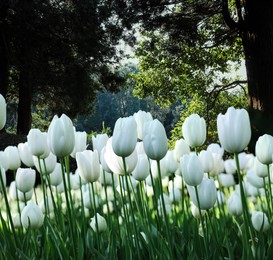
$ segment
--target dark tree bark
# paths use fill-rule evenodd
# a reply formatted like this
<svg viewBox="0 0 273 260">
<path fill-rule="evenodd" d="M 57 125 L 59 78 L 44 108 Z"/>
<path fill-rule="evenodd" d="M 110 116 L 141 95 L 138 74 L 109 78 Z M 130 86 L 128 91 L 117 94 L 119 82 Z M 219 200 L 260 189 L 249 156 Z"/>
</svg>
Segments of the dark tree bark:
<svg viewBox="0 0 273 260">
<path fill-rule="evenodd" d="M 248 84 L 248 97 L 249 111 L 252 127 L 252 141 L 250 145 L 250 150 L 254 151 L 257 138 L 266 133 L 273 135 L 273 1 L 264 1 L 262 4 L 260 1 L 248 0 L 246 3 L 246 24 L 245 28 L 242 32 L 243 48 L 244 46 L 246 68 Z"/>
<path fill-rule="evenodd" d="M 260 136 L 266 133 L 273 135 L 273 52 L 273 2 L 269 0 L 261 1 L 251 0 L 239 1 L 241 0 L 236 0 L 236 5 L 238 16 L 237 21 L 234 21 L 230 16 L 228 8 L 228 0 L 223 0 L 223 15 L 227 24 L 231 28 L 229 29 L 237 30 L 242 40 L 245 56 L 245 62 L 247 75 L 248 91 L 248 98 L 249 112 L 252 129 L 252 136 L 248 151 L 255 152 L 255 144 L 259 136 Z"/>
</svg>

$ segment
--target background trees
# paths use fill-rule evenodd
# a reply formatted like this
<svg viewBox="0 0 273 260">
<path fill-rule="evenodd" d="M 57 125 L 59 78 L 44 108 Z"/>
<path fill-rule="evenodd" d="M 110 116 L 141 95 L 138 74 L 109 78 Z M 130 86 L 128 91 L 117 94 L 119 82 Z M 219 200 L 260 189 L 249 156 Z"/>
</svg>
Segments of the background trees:
<svg viewBox="0 0 273 260">
<path fill-rule="evenodd" d="M 136 87 L 135 93 L 141 96 L 153 95 L 162 104 L 169 104 L 178 100 L 191 101 L 192 97 L 209 102 L 208 110 L 211 109 L 219 98 L 222 91 L 237 87 L 242 88 L 246 80 L 226 76 L 231 69 L 231 63 L 236 66 L 240 64 L 242 58 L 246 60 L 248 105 L 252 122 L 254 139 L 265 131 L 270 133 L 273 110 L 271 103 L 271 85 L 273 72 L 272 33 L 272 13 L 273 3 L 266 1 L 262 3 L 252 0 L 217 0 L 136 0 L 96 1 L 74 0 L 67 1 L 55 0 L 21 1 L 11 0 L 0 3 L 0 53 L 2 58 L 0 62 L 0 90 L 4 95 L 8 93 L 8 98 L 16 93 L 19 99 L 18 132 L 26 132 L 30 124 L 30 104 L 46 101 L 54 111 L 61 110 L 71 115 L 89 110 L 94 96 L 94 91 L 106 85 L 112 92 L 121 81 L 115 78 L 115 73 L 109 72 L 109 64 L 119 59 L 115 47 L 122 37 L 132 46 L 135 42 L 135 30 L 144 36 L 137 53 L 141 61 L 139 75 L 134 76 Z M 223 99 L 218 105 L 224 110 L 226 106 L 221 106 Z"/>
<path fill-rule="evenodd" d="M 55 113 L 63 112 L 73 117 L 78 113 L 90 112 L 95 96 L 95 91 L 101 87 L 102 77 L 105 86 L 108 82 L 109 75 L 111 75 L 111 83 L 115 78 L 114 74 L 107 69 L 117 58 L 115 47 L 122 33 L 121 27 L 113 17 L 115 11 L 110 8 L 109 1 L 83 1 L 73 0 L 69 1 L 29 0 L 22 1 L 2 1 L 0 5 L 0 46 L 1 60 L 0 69 L 1 73 L 0 92 L 9 100 L 18 99 L 18 113 L 17 132 L 26 134 L 31 126 L 31 113 L 32 105 L 46 103 L 50 112 Z"/>
</svg>

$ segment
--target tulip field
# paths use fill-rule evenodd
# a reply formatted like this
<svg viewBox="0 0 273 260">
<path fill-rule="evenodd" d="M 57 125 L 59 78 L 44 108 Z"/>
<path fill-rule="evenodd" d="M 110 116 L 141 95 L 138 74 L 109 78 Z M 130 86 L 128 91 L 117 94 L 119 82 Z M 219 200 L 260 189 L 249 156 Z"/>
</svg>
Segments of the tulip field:
<svg viewBox="0 0 273 260">
<path fill-rule="evenodd" d="M 146 112 L 140 111 L 131 116 L 117 119 L 112 136 L 98 134 L 92 137 L 92 149 L 87 148 L 87 133 L 76 131 L 70 119 L 65 115 L 53 117 L 47 132 L 42 132 L 38 129 L 31 129 L 27 137 L 27 142 L 8 147 L 0 153 L 0 259 L 273 259 L 273 213 L 272 190 L 273 170 L 271 166 L 273 158 L 273 137 L 267 134 L 260 137 L 256 144 L 255 154 L 245 153 L 251 137 L 250 119 L 246 110 L 230 107 L 224 115 L 219 114 L 217 120 L 219 143 L 210 143 L 203 149 L 206 139 L 206 121 L 196 113 L 190 116 L 184 121 L 181 131 L 184 138 L 177 141 L 173 150 L 169 149 L 167 136 L 162 123 Z M 13 180 L 8 186 L 6 180 L 7 174 L 13 174 Z M 5 113 L 4 113 L 0 126 L 5 127 Z M 5 110 L 5 103 L 0 102 L 1 111 Z M 76 162 L 76 170 L 72 166 L 72 161 Z M 38 175 L 41 181 L 37 184 Z"/>
</svg>

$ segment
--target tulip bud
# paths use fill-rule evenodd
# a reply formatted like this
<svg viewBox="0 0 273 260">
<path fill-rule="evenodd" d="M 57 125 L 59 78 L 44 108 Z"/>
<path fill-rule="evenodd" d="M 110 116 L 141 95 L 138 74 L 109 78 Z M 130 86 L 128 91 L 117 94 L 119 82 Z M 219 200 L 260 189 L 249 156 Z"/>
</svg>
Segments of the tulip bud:
<svg viewBox="0 0 273 260">
<path fill-rule="evenodd" d="M 92 136 L 92 140 L 93 148 L 94 151 L 97 150 L 100 156 L 102 150 L 106 145 L 107 142 L 109 138 L 107 134 L 97 134 L 96 136 Z"/>
<path fill-rule="evenodd" d="M 116 122 L 114 128 L 112 139 L 112 144 L 113 150 L 115 154 L 121 157 L 127 157 L 130 155 L 134 152 L 137 141 L 137 125 L 135 119 L 131 116 L 132 117 L 123 118 L 119 118 Z"/>
<path fill-rule="evenodd" d="M 227 204 L 227 209 L 230 214 L 237 216 L 241 215 L 243 211 L 241 200 L 241 198 L 238 191 L 234 191 L 230 196 L 228 199 Z"/>
<path fill-rule="evenodd" d="M 264 183 L 262 178 L 257 175 L 254 169 L 255 168 L 252 168 L 248 170 L 246 175 L 247 179 L 248 182 L 253 186 L 259 189 L 259 188 L 263 188 L 264 187 Z"/>
<path fill-rule="evenodd" d="M 104 158 L 111 172 L 121 175 L 123 175 L 125 174 L 123 162 L 122 157 L 116 155 L 113 150 L 112 145 L 112 136 L 107 142 L 106 146 L 106 150 L 104 154 Z M 126 171 L 127 173 L 131 173 L 134 169 L 136 166 L 138 157 L 136 152 L 134 149 L 134 152 L 129 156 L 125 158 L 126 166 Z"/>
<path fill-rule="evenodd" d="M 245 149 L 249 143 L 251 136 L 251 130 L 249 117 L 248 112 L 244 109 L 236 109 L 233 107 L 229 107 L 225 115 L 219 114 L 217 118 L 217 125 L 218 135 L 220 142 L 222 146 L 227 152 L 232 153 L 238 153 Z"/>
<path fill-rule="evenodd" d="M 86 150 L 82 152 L 78 152 L 76 155 L 76 159 L 79 171 L 79 175 L 80 175 L 82 179 L 88 183 L 90 182 L 90 183 L 94 182 L 98 180 L 100 175 L 100 166 L 98 152 L 96 149 L 94 152 L 90 150 Z"/>
<path fill-rule="evenodd" d="M 48 144 L 51 151 L 55 155 L 60 158 L 70 155 L 74 148 L 75 140 L 74 130 L 73 125 L 71 119 L 64 114 L 61 114 L 63 115 L 59 118 L 56 114 L 50 124 L 48 131 Z"/>
<path fill-rule="evenodd" d="M 81 152 L 85 150 L 86 148 L 87 139 L 87 135 L 86 132 L 77 132 L 73 133 L 75 134 L 75 142 L 73 150 L 71 154 L 72 157 L 75 158 L 77 152 Z"/>
<path fill-rule="evenodd" d="M 224 149 L 217 143 L 212 143 L 208 145 L 207 150 L 208 151 L 212 153 L 219 154 L 222 158 L 224 154 Z"/>
<path fill-rule="evenodd" d="M 29 201 L 25 207 L 23 209 L 21 215 L 21 222 L 22 224 L 26 229 L 30 227 L 32 229 L 36 229 L 40 228 L 43 224 L 44 220 L 44 216 L 41 210 L 38 205 L 36 205 L 33 201 Z"/>
<path fill-rule="evenodd" d="M 4 151 L 7 157 L 8 165 L 8 169 L 13 171 L 17 170 L 20 166 L 21 164 L 21 160 L 19 155 L 18 148 L 15 146 L 7 146 Z"/>
<path fill-rule="evenodd" d="M 137 125 L 137 132 L 138 138 L 139 140 L 143 140 L 142 131 L 143 133 L 143 127 L 145 123 L 153 120 L 152 115 L 148 112 L 143 111 L 139 110 L 138 112 L 133 115 L 136 121 Z"/>
<path fill-rule="evenodd" d="M 104 232 L 107 228 L 107 224 L 105 218 L 103 217 L 98 213 L 96 215 L 97 217 L 95 217 L 91 218 L 90 227 L 91 225 L 91 227 L 94 231 L 95 232 L 99 233 Z M 97 218 L 97 222 L 98 222 L 96 226 L 96 218 Z"/>
<path fill-rule="evenodd" d="M 256 143 L 255 150 L 256 156 L 261 163 L 266 164 L 268 165 L 272 163 L 273 147 L 273 136 L 267 134 L 263 134 L 265 135 L 259 137 Z"/>
<path fill-rule="evenodd" d="M 0 151 L 0 165 L 6 170 L 8 170 L 9 164 L 8 160 L 8 156 L 7 153 L 3 152 L 5 151 Z"/>
<path fill-rule="evenodd" d="M 204 173 L 201 162 L 196 154 L 191 154 L 189 155 L 185 154 L 187 155 L 183 155 L 180 160 L 180 167 L 185 183 L 191 186 L 196 186 L 200 184 L 201 183 L 204 176 Z"/>
<path fill-rule="evenodd" d="M 202 118 L 197 114 L 193 114 L 188 117 L 185 120 L 182 126 L 182 133 L 185 140 L 191 147 L 198 147 L 204 144 L 204 143 L 206 139 L 206 124 L 204 118 Z"/>
<path fill-rule="evenodd" d="M 166 154 L 168 150 L 168 141 L 166 133 L 164 127 L 161 122 L 156 119 L 152 121 L 150 121 L 145 123 L 143 129 L 143 143 L 145 152 L 150 159 L 155 160 L 161 160 Z"/>
<path fill-rule="evenodd" d="M 260 231 L 262 230 L 263 232 L 267 231 L 270 227 L 270 225 L 267 217 L 265 213 L 263 212 L 257 211 L 253 211 L 251 217 L 251 219 L 254 229 L 259 232 Z"/>
<path fill-rule="evenodd" d="M 42 158 L 46 158 L 48 155 L 50 151 L 47 142 L 47 133 L 43 132 L 42 132 L 38 129 L 30 129 L 30 130 L 27 136 L 28 146 L 29 144 L 29 149 L 32 155 Z"/>
<path fill-rule="evenodd" d="M 210 173 L 210 176 L 216 176 L 223 172 L 224 170 L 224 162 L 221 156 L 220 155 L 220 154 L 213 153 L 212 155 L 213 161 L 213 167 Z"/>
<path fill-rule="evenodd" d="M 163 159 L 165 161 L 166 169 L 167 167 L 167 172 L 170 174 L 174 174 L 179 166 L 179 165 L 175 159 L 174 156 L 174 151 L 172 150 L 168 150 L 167 154 L 166 155 Z"/>
<path fill-rule="evenodd" d="M 234 159 L 228 159 L 224 161 L 224 165 L 225 171 L 227 174 L 235 174 L 236 172 L 236 164 Z"/>
<path fill-rule="evenodd" d="M 18 144 L 18 150 L 21 161 L 28 167 L 32 167 L 34 166 L 33 157 L 32 152 L 31 154 L 28 142 L 24 142 L 26 143 L 22 143 Z"/>
<path fill-rule="evenodd" d="M 202 150 L 199 154 L 198 156 L 201 162 L 202 166 L 204 170 L 204 172 L 209 173 L 213 170 L 214 163 L 213 158 L 213 156 L 211 152 L 210 151 Z"/>
<path fill-rule="evenodd" d="M 57 186 L 62 183 L 63 179 L 62 178 L 62 171 L 61 167 L 62 167 L 60 163 L 56 163 L 54 170 L 50 173 L 49 178 L 50 176 L 50 184 L 53 186 Z"/>
<path fill-rule="evenodd" d="M 215 184 L 213 180 L 211 179 L 203 179 L 201 183 L 197 188 L 198 195 L 200 204 L 200 208 L 203 210 L 207 210 L 213 207 L 215 204 L 217 197 L 217 192 Z M 189 192 L 191 200 L 196 205 L 194 206 L 198 207 L 198 203 L 195 190 L 194 187 L 187 185 L 187 188 Z"/>
<path fill-rule="evenodd" d="M 177 140 L 175 144 L 174 152 L 174 156 L 176 160 L 179 164 L 180 161 L 180 158 L 185 154 L 189 154 L 190 152 L 190 148 L 188 144 L 184 139 L 179 139 L 181 140 Z"/>
<path fill-rule="evenodd" d="M 219 177 L 219 181 L 221 185 L 221 186 L 226 187 L 230 187 L 235 185 L 235 183 L 233 175 L 229 174 L 219 174 L 218 179 Z"/>
<path fill-rule="evenodd" d="M 38 172 L 44 174 L 49 174 L 54 171 L 57 161 L 57 157 L 52 153 L 50 152 L 48 156 L 42 160 L 44 160 L 44 163 L 40 158 L 40 163 L 39 165 L 39 161 L 38 157 L 34 156 L 33 157 L 34 164 Z"/>
<path fill-rule="evenodd" d="M 0 130 L 3 129 L 6 123 L 6 102 L 3 96 L 0 93 Z"/>
<path fill-rule="evenodd" d="M 268 176 L 268 172 L 267 167 L 266 165 L 261 163 L 257 158 L 256 156 L 254 163 L 254 168 L 255 172 L 258 177 L 264 178 Z"/>
<path fill-rule="evenodd" d="M 139 156 L 138 154 L 138 159 L 137 164 L 135 168 L 132 172 L 132 175 L 136 180 L 141 181 L 146 179 L 150 172 L 150 167 L 148 159 L 146 155 L 144 154 L 140 154 Z"/>
<path fill-rule="evenodd" d="M 196 206 L 192 203 L 191 202 L 191 207 L 190 207 L 193 217 L 199 219 L 200 217 L 200 212 L 197 206 Z M 204 214 L 205 216 L 206 210 L 201 210 L 202 217 Z"/>
<path fill-rule="evenodd" d="M 26 192 L 30 191 L 34 187 L 36 176 L 36 171 L 30 168 L 18 168 L 16 174 L 15 180 L 16 184 L 16 186 L 20 191 L 25 193 Z"/>
</svg>

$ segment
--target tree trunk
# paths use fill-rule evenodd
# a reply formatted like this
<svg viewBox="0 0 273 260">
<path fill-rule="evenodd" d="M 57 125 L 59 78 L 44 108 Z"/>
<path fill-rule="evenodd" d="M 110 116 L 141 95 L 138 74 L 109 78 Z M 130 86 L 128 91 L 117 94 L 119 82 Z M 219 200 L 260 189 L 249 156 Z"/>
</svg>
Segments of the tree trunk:
<svg viewBox="0 0 273 260">
<path fill-rule="evenodd" d="M 246 26 L 242 34 L 243 45 L 245 54 L 245 60 L 248 83 L 248 95 L 249 111 L 252 128 L 252 139 L 249 148 L 253 152 L 255 148 L 255 144 L 258 137 L 266 133 L 273 135 L 273 1 L 267 1 L 262 2 L 254 0 L 248 0 L 246 3 Z"/>
</svg>

